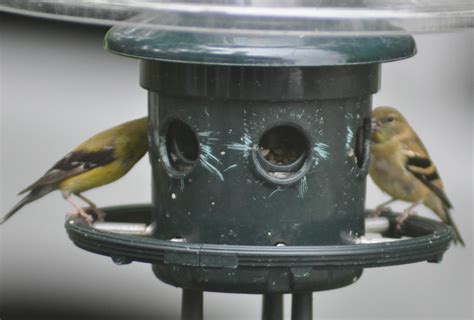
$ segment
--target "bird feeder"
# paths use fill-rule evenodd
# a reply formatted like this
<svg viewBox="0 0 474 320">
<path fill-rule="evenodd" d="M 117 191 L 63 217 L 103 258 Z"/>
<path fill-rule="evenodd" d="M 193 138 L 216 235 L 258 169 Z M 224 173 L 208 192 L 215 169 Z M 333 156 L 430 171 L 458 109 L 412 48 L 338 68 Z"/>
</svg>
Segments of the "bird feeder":
<svg viewBox="0 0 474 320">
<path fill-rule="evenodd" d="M 99 228 L 90 227 L 76 219 L 69 220 L 66 226 L 72 240 L 80 247 L 93 252 L 110 256 L 119 264 L 137 261 L 151 263 L 155 274 L 160 280 L 183 289 L 182 319 L 202 319 L 202 291 L 263 294 L 263 319 L 282 319 L 282 294 L 293 293 L 292 319 L 312 319 L 312 292 L 343 287 L 358 281 L 364 268 L 424 261 L 439 262 L 452 237 L 449 226 L 421 218 L 409 218 L 399 235 L 412 236 L 407 240 L 365 244 L 360 240 L 365 233 L 365 197 L 370 145 L 370 119 L 372 95 L 379 91 L 381 63 L 412 57 L 416 52 L 414 38 L 402 32 L 385 36 L 308 36 L 218 33 L 156 30 L 120 24 L 109 31 L 105 40 L 105 48 L 114 53 L 140 59 L 140 85 L 148 91 L 150 159 L 153 177 L 152 206 L 116 207 L 109 210 L 109 220 Z M 106 232 L 107 223 L 143 222 L 150 224 L 143 237 Z M 165 17 L 138 15 L 131 22 L 161 20 Z M 391 226 L 385 229 L 385 235 L 395 236 L 394 215 L 387 215 Z"/>
</svg>

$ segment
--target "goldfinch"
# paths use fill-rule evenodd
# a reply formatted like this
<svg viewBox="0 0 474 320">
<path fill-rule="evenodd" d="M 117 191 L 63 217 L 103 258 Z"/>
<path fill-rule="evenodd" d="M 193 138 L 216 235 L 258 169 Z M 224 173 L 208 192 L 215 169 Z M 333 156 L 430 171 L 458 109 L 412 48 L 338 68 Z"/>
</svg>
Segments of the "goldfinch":
<svg viewBox="0 0 474 320">
<path fill-rule="evenodd" d="M 377 107 L 372 114 L 372 129 L 371 160 L 369 170 L 369 174 L 377 186 L 393 198 L 382 204 L 375 210 L 376 214 L 381 213 L 381 208 L 397 199 L 413 203 L 403 213 L 398 220 L 400 226 L 406 218 L 413 213 L 413 209 L 420 204 L 424 204 L 440 217 L 442 221 L 451 226 L 454 232 L 455 238 L 454 242 L 464 246 L 464 242 L 448 210 L 453 207 L 445 194 L 443 184 L 435 166 L 422 142 L 403 116 L 398 110 L 390 107 Z"/>
<path fill-rule="evenodd" d="M 64 198 L 77 209 L 77 214 L 83 218 L 87 223 L 91 224 L 93 219 L 82 207 L 73 200 L 72 194 L 86 202 L 97 216 L 99 220 L 103 220 L 105 214 L 91 201 L 80 193 L 112 182 L 124 176 L 143 156 L 148 151 L 147 130 L 147 117 L 124 123 L 95 135 L 81 144 L 61 159 L 38 180 L 23 190 L 18 195 L 30 192 L 20 201 L 0 220 L 1 225 L 25 205 L 42 197 L 54 190 L 60 190 Z"/>
</svg>

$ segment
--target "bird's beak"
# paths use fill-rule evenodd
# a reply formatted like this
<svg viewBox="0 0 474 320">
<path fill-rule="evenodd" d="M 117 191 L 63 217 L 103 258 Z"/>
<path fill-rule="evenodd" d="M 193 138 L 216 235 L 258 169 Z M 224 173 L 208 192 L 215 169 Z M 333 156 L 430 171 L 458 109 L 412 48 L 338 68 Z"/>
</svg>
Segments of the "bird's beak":
<svg viewBox="0 0 474 320">
<path fill-rule="evenodd" d="M 373 118 L 372 117 L 371 124 L 371 130 L 372 132 L 376 132 L 380 130 L 382 127 L 381 123 L 375 119 Z"/>
</svg>

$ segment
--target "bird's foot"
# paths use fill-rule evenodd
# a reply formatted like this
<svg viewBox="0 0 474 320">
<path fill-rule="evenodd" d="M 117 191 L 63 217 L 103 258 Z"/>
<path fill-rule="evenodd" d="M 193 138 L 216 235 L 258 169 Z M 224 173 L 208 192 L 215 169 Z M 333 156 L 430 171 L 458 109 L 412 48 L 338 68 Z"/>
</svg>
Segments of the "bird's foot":
<svg viewBox="0 0 474 320">
<path fill-rule="evenodd" d="M 77 216 L 78 214 L 78 212 L 76 211 L 67 211 L 66 214 L 65 218 L 68 219 L 69 219 L 74 216 Z"/>
<path fill-rule="evenodd" d="M 382 213 L 386 212 L 390 212 L 392 210 L 388 207 L 386 206 L 381 205 L 383 206 L 377 206 L 373 212 L 369 214 L 370 219 L 371 218 L 374 218 L 379 217 Z"/>
<path fill-rule="evenodd" d="M 96 222 L 97 221 L 104 221 L 106 216 L 106 213 L 100 209 L 96 207 L 92 207 L 90 208 L 97 216 Z"/>
<path fill-rule="evenodd" d="M 411 216 L 418 214 L 413 210 L 412 211 L 410 207 L 409 209 L 406 210 L 400 215 L 396 218 L 396 223 L 397 223 L 396 227 L 397 231 L 401 232 L 401 229 L 406 220 Z"/>
<path fill-rule="evenodd" d="M 66 212 L 66 218 L 68 219 L 74 216 L 78 216 L 82 218 L 88 225 L 92 225 L 92 224 L 94 221 L 93 217 L 85 212 L 84 210 L 78 210 L 76 211 L 70 211 Z"/>
</svg>

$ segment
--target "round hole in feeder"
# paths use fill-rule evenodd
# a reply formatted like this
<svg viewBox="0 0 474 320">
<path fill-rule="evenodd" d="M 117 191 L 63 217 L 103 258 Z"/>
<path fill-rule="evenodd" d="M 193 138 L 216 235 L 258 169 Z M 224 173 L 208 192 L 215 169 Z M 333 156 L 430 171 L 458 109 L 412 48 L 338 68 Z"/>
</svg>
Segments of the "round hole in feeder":
<svg viewBox="0 0 474 320">
<path fill-rule="evenodd" d="M 162 148 L 162 157 L 167 168 L 170 169 L 171 173 L 175 175 L 181 175 L 189 173 L 199 159 L 199 142 L 195 133 L 188 124 L 182 121 L 174 119 L 167 126 L 163 135 L 165 149 Z"/>
<path fill-rule="evenodd" d="M 267 178 L 274 182 L 293 182 L 302 176 L 302 169 L 307 161 L 310 148 L 310 144 L 308 139 L 301 128 L 291 124 L 281 124 L 273 127 L 264 132 L 260 139 L 256 152 L 257 163 L 257 170 Z"/>
<path fill-rule="evenodd" d="M 370 122 L 370 118 L 364 118 L 363 124 L 357 129 L 355 137 L 355 143 L 354 150 L 356 162 L 359 169 L 363 168 L 366 161 L 367 152 L 368 144 L 366 143 L 370 136 L 370 129 L 371 131 Z"/>
</svg>

